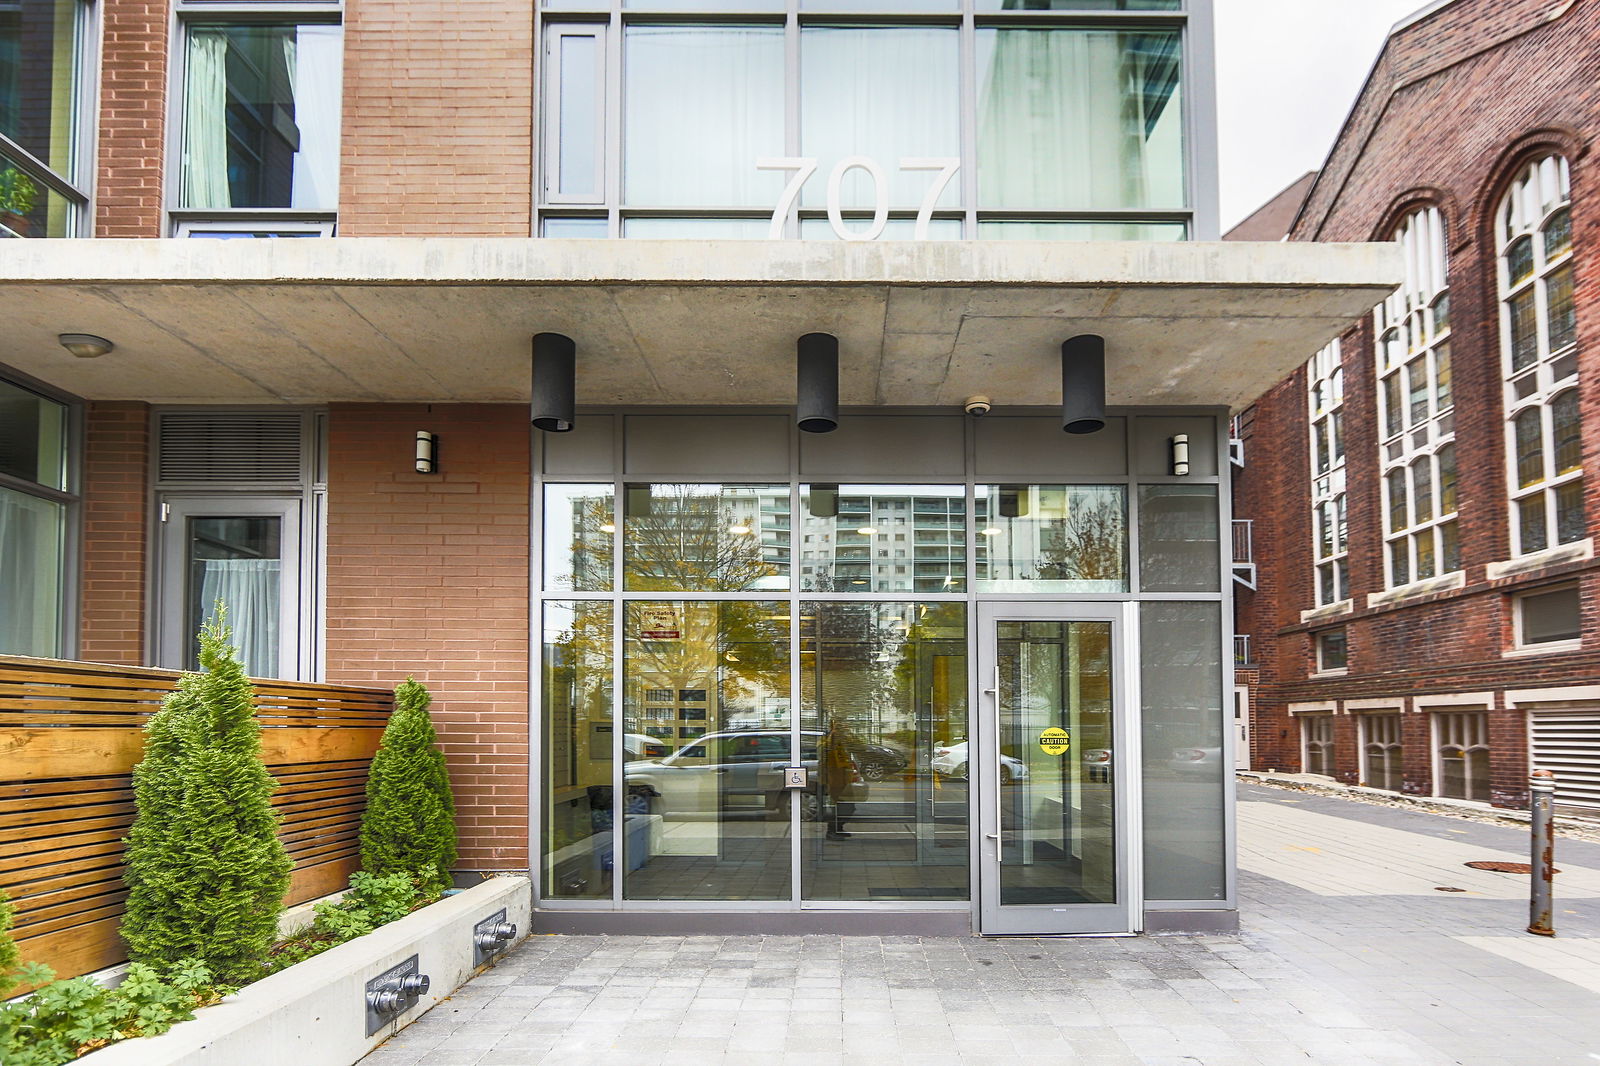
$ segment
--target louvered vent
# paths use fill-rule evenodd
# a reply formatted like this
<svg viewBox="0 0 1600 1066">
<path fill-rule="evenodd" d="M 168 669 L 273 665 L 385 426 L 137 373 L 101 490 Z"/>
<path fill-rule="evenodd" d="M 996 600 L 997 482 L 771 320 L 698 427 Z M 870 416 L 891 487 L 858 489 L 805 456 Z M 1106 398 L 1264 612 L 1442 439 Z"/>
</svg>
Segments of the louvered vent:
<svg viewBox="0 0 1600 1066">
<path fill-rule="evenodd" d="M 1535 711 L 1532 716 L 1532 762 L 1535 768 L 1551 770 L 1556 778 L 1556 802 L 1562 805 L 1600 810 L 1600 707 L 1584 710 L 1558 711 Z"/>
<path fill-rule="evenodd" d="M 299 413 L 221 412 L 193 413 L 167 412 L 160 418 L 158 479 L 163 482 L 206 483 L 293 483 L 302 480 L 303 419 Z"/>
</svg>

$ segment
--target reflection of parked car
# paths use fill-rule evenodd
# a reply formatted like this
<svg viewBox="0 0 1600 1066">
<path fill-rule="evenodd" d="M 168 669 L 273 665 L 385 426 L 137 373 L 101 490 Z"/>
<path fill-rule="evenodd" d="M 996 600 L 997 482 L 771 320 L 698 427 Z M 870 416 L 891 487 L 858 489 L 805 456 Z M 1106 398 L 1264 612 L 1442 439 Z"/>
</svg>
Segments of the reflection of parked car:
<svg viewBox="0 0 1600 1066">
<path fill-rule="evenodd" d="M 935 772 L 957 778 L 967 778 L 969 773 L 968 742 L 964 740 L 947 745 L 935 747 L 932 765 Z M 1019 760 L 1002 754 L 1000 758 L 1000 776 L 1002 785 L 1028 778 L 1027 766 Z"/>
<path fill-rule="evenodd" d="M 1221 763 L 1221 748 L 1217 746 L 1174 749 L 1168 768 L 1183 776 L 1213 776 L 1217 774 Z"/>
<path fill-rule="evenodd" d="M 670 746 L 651 736 L 633 733 L 625 733 L 622 740 L 625 762 L 640 759 L 657 759 L 670 755 L 672 750 Z"/>
<path fill-rule="evenodd" d="M 1091 782 L 1107 783 L 1111 780 L 1112 766 L 1112 751 L 1108 749 L 1097 749 L 1085 749 L 1082 757 L 1086 779 Z"/>
<path fill-rule="evenodd" d="M 885 745 L 864 743 L 850 750 L 864 781 L 876 781 L 898 773 L 905 769 L 909 762 L 908 758 L 901 752 Z"/>
<path fill-rule="evenodd" d="M 713 732 L 663 759 L 628 763 L 624 778 L 630 797 L 642 797 L 651 812 L 673 816 L 719 817 L 731 808 L 745 807 L 752 813 L 787 810 L 782 770 L 791 764 L 791 739 L 788 730 Z M 819 731 L 802 732 L 802 765 L 806 767 L 811 784 L 800 800 L 803 818 L 815 819 L 820 805 L 816 799 Z"/>
</svg>

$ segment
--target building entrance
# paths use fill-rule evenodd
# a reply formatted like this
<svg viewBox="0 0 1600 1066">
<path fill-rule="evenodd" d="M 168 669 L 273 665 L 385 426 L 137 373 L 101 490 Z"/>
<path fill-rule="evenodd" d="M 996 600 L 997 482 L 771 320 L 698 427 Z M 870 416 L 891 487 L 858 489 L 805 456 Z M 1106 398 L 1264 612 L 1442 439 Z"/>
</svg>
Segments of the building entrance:
<svg viewBox="0 0 1600 1066">
<path fill-rule="evenodd" d="M 1125 758 L 1128 733 L 1118 658 L 1122 654 L 1124 635 L 1122 604 L 991 603 L 979 606 L 981 705 L 978 712 L 983 755 L 976 778 L 982 831 L 979 929 L 986 934 L 1116 933 L 1135 929 L 1128 882 L 1129 828 L 1119 763 Z"/>
</svg>

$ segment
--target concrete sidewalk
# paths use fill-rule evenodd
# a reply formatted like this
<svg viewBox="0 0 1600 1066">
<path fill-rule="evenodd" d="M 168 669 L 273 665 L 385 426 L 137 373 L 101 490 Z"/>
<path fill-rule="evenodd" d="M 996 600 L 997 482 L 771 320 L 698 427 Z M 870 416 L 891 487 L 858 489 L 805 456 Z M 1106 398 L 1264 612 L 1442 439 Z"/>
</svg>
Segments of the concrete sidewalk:
<svg viewBox="0 0 1600 1066">
<path fill-rule="evenodd" d="M 1243 783 L 1239 817 L 1243 934 L 1088 940 L 847 937 L 535 937 L 363 1061 L 370 1066 L 501 1064 L 692 1064 L 696 1066 L 914 1066 L 1080 1062 L 1093 1065 L 1480 1064 L 1487 1066 L 1598 1066 L 1600 1058 L 1600 844 L 1559 842 L 1555 940 L 1527 936 L 1526 878 L 1468 870 L 1470 859 L 1525 859 L 1527 835 L 1510 828 Z"/>
</svg>

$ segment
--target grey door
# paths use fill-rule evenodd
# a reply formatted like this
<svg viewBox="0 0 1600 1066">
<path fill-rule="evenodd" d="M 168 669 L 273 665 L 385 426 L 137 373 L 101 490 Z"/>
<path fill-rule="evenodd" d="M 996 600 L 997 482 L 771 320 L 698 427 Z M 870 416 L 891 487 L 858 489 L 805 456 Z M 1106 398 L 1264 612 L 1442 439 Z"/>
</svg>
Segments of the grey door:
<svg viewBox="0 0 1600 1066">
<path fill-rule="evenodd" d="M 1133 845 L 1126 767 L 1130 766 L 1124 676 L 1124 604 L 994 603 L 980 605 L 980 745 L 971 758 L 981 824 L 980 932 L 991 934 L 1117 933 L 1134 931 L 1130 868 Z"/>
</svg>

